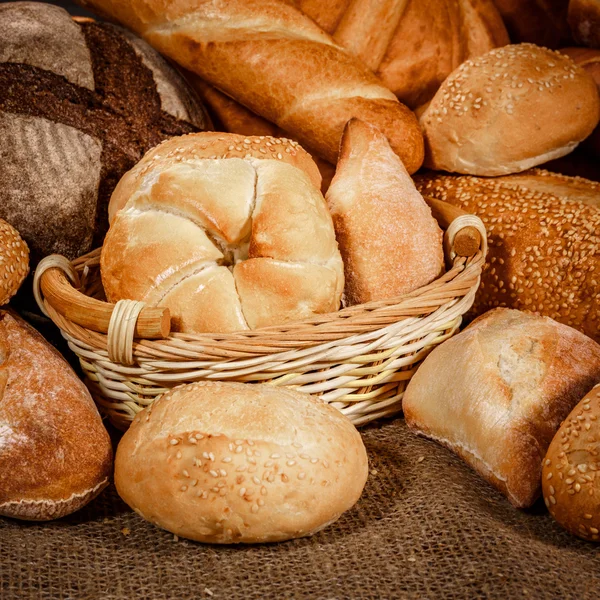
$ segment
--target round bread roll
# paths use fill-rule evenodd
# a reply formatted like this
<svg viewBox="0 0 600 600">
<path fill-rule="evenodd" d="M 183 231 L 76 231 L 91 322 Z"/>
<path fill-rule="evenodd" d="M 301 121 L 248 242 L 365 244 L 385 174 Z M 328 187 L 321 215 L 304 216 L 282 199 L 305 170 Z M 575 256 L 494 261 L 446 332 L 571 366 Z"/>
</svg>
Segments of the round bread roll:
<svg viewBox="0 0 600 600">
<path fill-rule="evenodd" d="M 563 54 L 530 44 L 518 44 L 495 49 L 479 57 L 465 62 L 446 79 L 421 117 L 426 143 L 425 165 L 433 169 L 467 174 L 493 176 L 519 172 L 569 153 L 595 129 L 600 117 L 600 102 L 596 85 L 591 76 Z"/>
<path fill-rule="evenodd" d="M 16 228 L 30 247 L 32 265 L 48 254 L 57 253 L 73 259 L 101 245 L 108 227 L 107 210 L 109 198 L 120 177 L 140 159 L 145 152 L 166 138 L 211 127 L 210 122 L 198 98 L 176 71 L 144 41 L 120 27 L 87 19 L 73 20 L 65 9 L 44 2 L 1 2 L 0 7 L 0 152 L 2 159 L 0 174 L 0 216 Z"/>
<path fill-rule="evenodd" d="M 111 226 L 101 253 L 101 274 L 107 297 L 112 302 L 127 298 L 170 308 L 173 329 L 182 332 L 229 332 L 278 324 L 338 310 L 344 285 L 343 265 L 335 237 L 332 220 L 320 191 L 320 175 L 314 162 L 295 142 L 273 138 L 207 133 L 171 139 L 150 153 L 120 183 L 111 200 Z"/>
<path fill-rule="evenodd" d="M 560 525 L 573 534 L 587 540 L 600 542 L 600 385 L 596 385 L 576 406 L 561 426 L 550 445 L 543 464 L 542 477 L 542 485 L 544 501 L 550 512 Z"/>
<path fill-rule="evenodd" d="M 328 405 L 310 396 L 279 387 L 232 383 L 203 382 L 181 386 L 168 392 L 151 406 L 138 414 L 118 446 L 115 463 L 115 481 L 118 492 L 125 502 L 144 518 L 182 537 L 209 543 L 248 543 L 280 541 L 314 534 L 334 521 L 357 502 L 365 485 L 368 473 L 367 455 L 359 433 L 346 417 Z"/>
<path fill-rule="evenodd" d="M 14 518 L 39 521 L 59 518 L 78 510 L 99 494 L 108 484 L 112 468 L 112 450 L 111 441 L 87 389 L 59 353 L 43 339 L 40 334 L 11 312 L 0 310 L 0 514 Z"/>
<path fill-rule="evenodd" d="M 27 244 L 21 239 L 19 233 L 10 225 L 0 218 L 0 306 L 6 304 L 18 290 L 29 271 L 29 250 Z"/>
</svg>

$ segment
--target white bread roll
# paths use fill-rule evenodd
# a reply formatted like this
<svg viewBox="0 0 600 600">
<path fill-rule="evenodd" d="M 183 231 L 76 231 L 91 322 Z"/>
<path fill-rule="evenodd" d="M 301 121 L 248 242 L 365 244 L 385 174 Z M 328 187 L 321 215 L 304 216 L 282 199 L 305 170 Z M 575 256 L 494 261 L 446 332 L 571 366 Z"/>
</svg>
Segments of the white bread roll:
<svg viewBox="0 0 600 600">
<path fill-rule="evenodd" d="M 97 410 L 87 389 L 63 358 L 32 328 L 11 312 L 0 311 L 0 515 L 27 520 L 46 520 L 59 518 L 77 510 L 94 498 L 107 486 L 112 467 L 112 445 Z"/>
<path fill-rule="evenodd" d="M 600 118 L 600 103 L 595 82 L 588 73 L 563 54 L 530 44 L 517 44 L 495 49 L 479 57 L 466 61 L 445 80 L 420 119 L 426 142 L 425 166 L 433 169 L 467 174 L 493 176 L 519 172 L 567 154 L 592 133 Z"/>
<path fill-rule="evenodd" d="M 0 219 L 0 306 L 6 304 L 18 290 L 29 271 L 29 251 L 28 247 L 19 234 L 12 226 L 2 219 Z"/>
<path fill-rule="evenodd" d="M 145 519 L 182 537 L 209 543 L 248 543 L 280 541 L 313 534 L 325 527 L 354 505 L 360 496 L 368 475 L 367 454 L 360 435 L 347 418 L 330 406 L 310 396 L 279 387 L 233 383 L 203 382 L 181 386 L 165 394 L 149 408 L 139 413 L 119 444 L 115 462 L 115 484 L 123 500 Z"/>
<path fill-rule="evenodd" d="M 542 485 L 544 500 L 551 515 L 566 529 L 575 535 L 591 541 L 600 541 L 600 446 L 600 385 L 593 388 L 576 406 L 561 426 L 551 443 L 545 458 L 542 473 Z"/>
<path fill-rule="evenodd" d="M 314 161 L 294 142 L 274 138 L 248 137 L 231 134 L 202 133 L 172 139 L 153 150 L 119 183 L 112 197 L 109 209 L 111 224 L 101 255 L 101 274 L 107 297 L 112 302 L 127 298 L 169 308 L 173 317 L 173 330 L 185 332 L 228 332 L 262 327 L 338 310 L 344 283 L 343 267 L 330 216 L 319 188 L 320 176 Z"/>
<path fill-rule="evenodd" d="M 454 451 L 487 480 L 504 494 L 515 507 L 531 506 L 540 493 L 542 462 L 551 441 L 562 422 L 585 393 L 596 383 L 600 382 L 600 345 L 581 333 L 550 319 L 507 309 L 495 309 L 478 318 L 462 332 L 434 349 L 411 379 L 403 399 L 403 408 L 407 424 L 418 433 L 435 440 Z"/>
<path fill-rule="evenodd" d="M 405 168 L 383 135 L 373 127 L 353 118 L 344 129 L 337 169 L 326 196 L 345 266 L 345 303 L 350 305 L 396 297 L 428 284 L 442 273 L 444 264 L 441 230 Z"/>
</svg>

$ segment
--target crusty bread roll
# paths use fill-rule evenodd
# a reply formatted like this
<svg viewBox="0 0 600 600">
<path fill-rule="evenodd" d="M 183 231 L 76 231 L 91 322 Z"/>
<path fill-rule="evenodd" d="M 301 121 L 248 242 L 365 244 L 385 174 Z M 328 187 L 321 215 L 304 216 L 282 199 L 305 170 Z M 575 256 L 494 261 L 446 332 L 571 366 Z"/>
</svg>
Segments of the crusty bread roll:
<svg viewBox="0 0 600 600">
<path fill-rule="evenodd" d="M 344 283 L 343 267 L 330 216 L 319 189 L 320 175 L 313 160 L 294 142 L 277 138 L 247 137 L 222 133 L 202 133 L 169 140 L 149 153 L 118 185 L 111 199 L 109 210 L 111 225 L 101 253 L 101 275 L 107 298 L 113 302 L 127 298 L 170 308 L 173 330 L 185 332 L 227 332 L 278 324 L 338 310 Z"/>
<path fill-rule="evenodd" d="M 464 61 L 510 42 L 500 15 L 491 0 L 327 0 L 295 0 L 296 4 L 321 27 L 333 36 L 335 41 L 358 58 L 380 77 L 386 86 L 394 92 L 400 100 L 413 109 L 429 101 L 445 78 Z"/>
<path fill-rule="evenodd" d="M 115 464 L 115 481 L 119 495 L 145 519 L 182 537 L 209 543 L 250 543 L 280 541 L 314 534 L 334 521 L 359 500 L 368 475 L 367 455 L 360 435 L 348 419 L 335 409 L 311 396 L 280 387 L 232 383 L 204 382 L 181 386 L 168 392 L 151 406 L 138 414 L 119 444 Z"/>
<path fill-rule="evenodd" d="M 416 117 L 361 63 L 346 53 L 312 21 L 289 3 L 276 0 L 206 0 L 202 1 L 174 0 L 167 4 L 162 0 L 81 0 L 82 4 L 116 19 L 138 33 L 158 50 L 189 70 L 194 72 L 250 109 L 278 125 L 301 143 L 314 150 L 323 158 L 335 164 L 344 126 L 351 117 L 359 117 L 382 130 L 411 174 L 420 167 L 423 157 L 423 140 Z"/>
<path fill-rule="evenodd" d="M 594 48 L 600 48 L 600 2 L 597 0 L 570 0 L 568 8 L 568 21 L 575 43 Z"/>
<path fill-rule="evenodd" d="M 343 134 L 339 159 L 335 175 L 326 196 L 345 266 L 345 304 L 352 305 L 399 296 L 429 283 L 442 273 L 444 261 L 441 230 L 399 158 L 395 155 L 384 136 L 369 125 L 353 118 L 347 125 Z"/>
<path fill-rule="evenodd" d="M 593 388 L 577 405 L 563 423 L 549 446 L 543 465 L 542 476 L 542 486 L 544 501 L 551 515 L 566 529 L 575 535 L 591 541 L 600 541 L 600 478 L 598 474 L 600 468 L 600 385 Z"/>
<path fill-rule="evenodd" d="M 426 141 L 425 165 L 433 169 L 468 174 L 492 176 L 519 172 L 569 153 L 594 130 L 600 118 L 600 101 L 595 83 L 591 76 L 563 54 L 528 44 L 518 44 L 496 49 L 464 63 L 445 80 L 420 119 Z"/>
<path fill-rule="evenodd" d="M 4 220 L 0 219 L 0 306 L 6 304 L 17 292 L 29 271 L 29 250 L 27 245 L 22 239 L 17 231 Z"/>
<path fill-rule="evenodd" d="M 108 483 L 112 467 L 112 449 L 110 440 L 88 391 L 63 358 L 32 328 L 11 312 L 0 311 L 0 515 L 29 520 L 46 520 L 58 518 L 77 510 L 99 494 Z"/>
<path fill-rule="evenodd" d="M 494 307 L 510 307 L 545 315 L 580 330 L 600 342 L 600 213 L 594 198 L 600 191 L 598 183 L 548 173 L 537 169 L 520 175 L 495 178 L 484 178 L 426 173 L 415 178 L 416 187 L 424 195 L 448 202 L 480 217 L 488 233 L 488 254 L 471 314 L 480 314 Z"/>
<path fill-rule="evenodd" d="M 514 506 L 523 507 L 531 506 L 540 493 L 542 460 L 559 426 L 587 390 L 600 380 L 600 345 L 573 329 L 547 318 L 506 309 L 496 309 L 481 316 L 462 332 L 434 349 L 419 368 L 407 387 L 403 400 L 403 408 L 407 424 L 419 433 L 437 441 L 455 452 L 506 496 Z"/>
</svg>

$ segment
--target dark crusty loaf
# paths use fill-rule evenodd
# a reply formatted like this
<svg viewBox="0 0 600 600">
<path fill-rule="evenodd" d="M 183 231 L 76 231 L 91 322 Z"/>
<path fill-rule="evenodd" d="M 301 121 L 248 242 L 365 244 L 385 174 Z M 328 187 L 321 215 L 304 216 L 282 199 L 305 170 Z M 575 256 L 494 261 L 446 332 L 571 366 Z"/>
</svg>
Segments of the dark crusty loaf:
<svg viewBox="0 0 600 600">
<path fill-rule="evenodd" d="M 579 178 L 570 178 L 535 169 L 517 176 L 486 178 L 425 173 L 416 177 L 416 187 L 425 196 L 431 196 L 458 206 L 482 218 L 488 233 L 489 251 L 480 286 L 472 310 L 475 315 L 496 307 L 516 308 L 548 316 L 582 331 L 600 342 L 600 208 L 594 206 L 593 196 L 600 197 L 600 184 Z"/>
<path fill-rule="evenodd" d="M 75 23 L 62 8 L 36 2 L 18 2 L 0 4 L 0 205 L 0 216 L 17 228 L 31 248 L 33 264 L 45 255 L 56 252 L 73 258 L 100 244 L 107 227 L 106 209 L 111 192 L 123 173 L 130 169 L 147 150 L 166 138 L 206 128 L 207 121 L 200 103 L 177 73 L 145 43 L 122 29 L 85 19 Z"/>
<path fill-rule="evenodd" d="M 46 520 L 61 517 L 80 508 L 101 492 L 108 483 L 112 465 L 112 449 L 110 439 L 87 389 L 60 355 L 32 328 L 10 312 L 0 310 L 0 515 L 29 520 Z"/>
</svg>

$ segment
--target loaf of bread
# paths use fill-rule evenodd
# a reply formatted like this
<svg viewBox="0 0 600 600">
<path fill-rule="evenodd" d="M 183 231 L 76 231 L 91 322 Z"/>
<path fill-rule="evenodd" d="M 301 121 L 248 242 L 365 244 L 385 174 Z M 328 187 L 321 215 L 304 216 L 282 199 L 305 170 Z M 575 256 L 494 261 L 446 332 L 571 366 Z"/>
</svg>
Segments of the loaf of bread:
<svg viewBox="0 0 600 600">
<path fill-rule="evenodd" d="M 494 307 L 508 307 L 539 313 L 578 329 L 600 342 L 600 212 L 598 206 L 599 184 L 579 178 L 572 178 L 534 170 L 524 174 L 490 179 L 464 176 L 450 176 L 427 173 L 416 177 L 415 184 L 421 193 L 450 203 L 480 217 L 487 228 L 489 249 L 480 287 L 477 293 L 471 314 L 480 314 Z"/>
<path fill-rule="evenodd" d="M 19 233 L 10 225 L 0 218 L 0 306 L 6 304 L 14 295 L 18 290 L 27 275 L 29 271 L 29 250 L 27 244 L 21 239 Z"/>
<path fill-rule="evenodd" d="M 528 42 L 541 46 L 556 49 L 570 42 L 571 34 L 567 20 L 568 0 L 493 0 L 505 23 L 513 43 Z"/>
<path fill-rule="evenodd" d="M 442 246 L 442 232 L 400 160 L 393 152 L 384 136 L 374 128 L 354 118 L 347 125 L 343 134 L 339 159 L 335 175 L 326 196 L 345 267 L 345 305 L 351 305 L 391 298 L 410 292 L 433 281 L 443 272 L 444 258 Z"/>
<path fill-rule="evenodd" d="M 543 463 L 542 478 L 542 485 L 544 500 L 552 516 L 566 529 L 575 535 L 591 541 L 600 541 L 600 452 L 600 385 L 593 388 L 576 406 L 561 426 L 551 443 Z"/>
<path fill-rule="evenodd" d="M 58 518 L 77 510 L 99 494 L 108 483 L 112 467 L 112 449 L 110 440 L 88 391 L 62 357 L 32 328 L 11 312 L 0 310 L 0 515 L 29 520 L 46 520 Z"/>
<path fill-rule="evenodd" d="M 462 332 L 435 348 L 419 368 L 407 387 L 403 400 L 403 409 L 407 424 L 419 433 L 433 439 L 454 451 L 508 498 L 515 507 L 530 507 L 540 494 L 542 462 L 548 448 L 561 423 L 588 390 L 600 380 L 600 345 L 575 330 L 550 319 L 507 309 L 496 309 L 481 316 Z"/>
<path fill-rule="evenodd" d="M 86 20 L 75 22 L 62 8 L 39 2 L 0 3 L 0 154 L 2 161 L 0 172 L 0 216 L 14 226 L 28 243 L 34 265 L 47 254 L 58 253 L 72 259 L 100 245 L 108 227 L 106 211 L 111 192 L 121 176 L 139 160 L 145 152 L 164 139 L 205 128 L 208 122 L 201 104 L 179 75 L 147 44 L 127 31 L 110 25 Z"/>
<path fill-rule="evenodd" d="M 226 544 L 280 541 L 314 534 L 336 520 L 359 500 L 368 475 L 367 455 L 360 435 L 348 419 L 332 407 L 311 396 L 280 387 L 234 383 L 202 382 L 178 387 L 164 395 L 150 407 L 139 413 L 119 444 L 115 464 L 115 481 L 119 495 L 145 519 L 180 536 L 203 542 Z"/>
<path fill-rule="evenodd" d="M 415 172 L 420 167 L 423 157 L 423 139 L 416 117 L 365 66 L 345 52 L 312 21 L 289 3 L 276 0 L 206 0 L 202 2 L 150 0 L 81 0 L 81 4 L 119 21 L 138 33 L 158 50 L 187 69 L 194 72 L 253 111 L 279 126 L 302 144 L 315 151 L 324 159 L 335 164 L 344 125 L 354 116 L 378 127 L 387 137 L 409 172 Z"/>
<path fill-rule="evenodd" d="M 433 169 L 467 174 L 493 176 L 519 172 L 569 153 L 594 130 L 600 118 L 600 101 L 596 84 L 590 75 L 563 54 L 528 44 L 518 44 L 496 49 L 475 59 L 466 61 L 446 79 L 420 118 L 426 141 L 425 165 Z"/>
<path fill-rule="evenodd" d="M 578 44 L 594 48 L 600 48 L 600 2 L 597 0 L 570 0 L 568 7 L 568 20 L 574 40 Z"/>
<path fill-rule="evenodd" d="M 491 0 L 340 0 L 325 2 L 321 0 L 295 0 L 296 5 L 332 36 L 336 42 L 357 57 L 381 78 L 385 85 L 395 93 L 399 99 L 410 107 L 415 108 L 429 101 L 445 78 L 464 61 L 510 42 L 501 18 Z"/>
<path fill-rule="evenodd" d="M 247 137 L 223 133 L 201 133 L 168 140 L 149 153 L 117 186 L 110 203 L 111 226 L 101 253 L 101 275 L 107 298 L 113 302 L 127 298 L 170 308 L 173 330 L 185 332 L 227 332 L 278 324 L 338 310 L 344 284 L 343 265 L 337 245 L 331 218 L 319 189 L 320 175 L 311 157 L 294 142 L 278 138 Z"/>
</svg>

